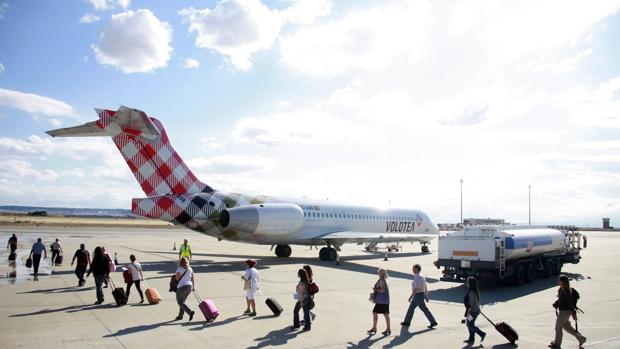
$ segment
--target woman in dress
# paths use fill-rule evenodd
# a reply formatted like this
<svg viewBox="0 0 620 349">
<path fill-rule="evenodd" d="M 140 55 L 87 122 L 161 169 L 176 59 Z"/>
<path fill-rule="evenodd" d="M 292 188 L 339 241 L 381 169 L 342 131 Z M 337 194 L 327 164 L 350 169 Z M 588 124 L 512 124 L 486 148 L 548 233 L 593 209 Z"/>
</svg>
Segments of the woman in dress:
<svg viewBox="0 0 620 349">
<path fill-rule="evenodd" d="M 366 332 L 373 336 L 377 331 L 378 314 L 383 314 L 386 322 L 386 330 L 382 333 L 385 337 L 391 334 L 389 311 L 389 305 L 390 301 L 389 292 L 389 288 L 387 282 L 388 275 L 386 269 L 379 269 L 378 272 L 379 278 L 373 287 L 373 291 L 371 294 L 371 299 L 375 305 L 373 309 L 373 325 L 371 329 Z"/>
</svg>

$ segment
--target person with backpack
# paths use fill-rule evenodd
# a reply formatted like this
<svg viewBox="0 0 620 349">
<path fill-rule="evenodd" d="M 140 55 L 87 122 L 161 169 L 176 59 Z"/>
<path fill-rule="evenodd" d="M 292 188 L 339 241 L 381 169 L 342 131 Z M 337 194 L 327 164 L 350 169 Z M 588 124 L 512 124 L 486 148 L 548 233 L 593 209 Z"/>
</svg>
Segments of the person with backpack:
<svg viewBox="0 0 620 349">
<path fill-rule="evenodd" d="M 132 254 L 130 258 L 131 263 L 127 265 L 127 269 L 131 272 L 132 277 L 132 281 L 127 284 L 126 291 L 126 297 L 129 298 L 130 290 L 132 285 L 135 284 L 137 290 L 139 294 L 141 299 L 140 303 L 144 303 L 144 295 L 141 289 L 140 284 L 141 280 L 144 280 L 142 269 L 140 263 L 136 262 L 136 257 Z"/>
<path fill-rule="evenodd" d="M 373 336 L 377 331 L 378 314 L 383 314 L 386 322 L 386 330 L 382 333 L 385 337 L 391 334 L 389 311 L 390 296 L 389 295 L 389 288 L 387 282 L 388 275 L 386 269 L 381 268 L 378 271 L 379 278 L 373 287 L 373 291 L 370 295 L 370 301 L 375 304 L 372 312 L 373 314 L 373 325 L 371 329 L 366 332 Z"/>
<path fill-rule="evenodd" d="M 89 252 L 85 248 L 85 244 L 80 244 L 80 249 L 75 251 L 71 264 L 72 267 L 74 263 L 77 259 L 76 269 L 75 270 L 75 274 L 79 280 L 77 285 L 81 287 L 84 286 L 85 282 L 84 274 L 86 273 L 87 267 L 89 267 L 91 262 Z"/>
<path fill-rule="evenodd" d="M 313 280 L 313 272 L 312 268 L 308 265 L 304 265 L 302 268 L 305 270 L 308 276 L 309 284 L 309 292 L 314 301 L 314 295 L 319 292 L 318 286 Z M 316 313 L 314 313 L 311 309 L 310 313 L 311 321 L 315 321 L 316 317 Z"/>
<path fill-rule="evenodd" d="M 104 300 L 103 285 L 105 279 L 107 278 L 108 264 L 107 258 L 103 255 L 103 249 L 99 246 L 97 246 L 94 251 L 94 256 L 92 261 L 88 272 L 87 277 L 92 273 L 95 280 L 97 301 L 96 300 L 95 304 L 102 304 Z"/>
<path fill-rule="evenodd" d="M 466 309 L 464 315 L 469 333 L 469 338 L 463 342 L 473 344 L 475 340 L 475 334 L 480 335 L 480 342 L 482 342 L 486 336 L 486 333 L 479 329 L 475 324 L 476 318 L 481 314 L 480 305 L 480 294 L 477 280 L 473 277 L 468 277 L 467 282 L 468 290 L 464 298 L 464 304 Z"/>
<path fill-rule="evenodd" d="M 298 330 L 300 327 L 299 310 L 303 308 L 304 320 L 304 326 L 303 331 L 311 331 L 310 309 L 314 308 L 314 303 L 309 293 L 309 282 L 307 272 L 303 269 L 299 269 L 297 275 L 299 279 L 296 289 L 295 297 L 297 301 L 294 308 L 294 316 L 292 330 Z"/>
<path fill-rule="evenodd" d="M 559 279 L 558 299 L 552 304 L 556 311 L 555 338 L 549 345 L 550 348 L 560 348 L 562 343 L 563 335 L 563 330 L 575 337 L 578 341 L 580 347 L 586 342 L 586 338 L 573 328 L 570 322 L 571 315 L 575 319 L 577 310 L 576 301 L 578 298 L 578 292 L 570 287 L 570 283 L 568 277 L 565 275 L 561 275 Z"/>
<path fill-rule="evenodd" d="M 251 317 L 256 316 L 256 311 L 255 294 L 259 287 L 258 280 L 258 272 L 256 268 L 256 261 L 249 259 L 245 261 L 247 267 L 242 278 L 244 281 L 244 289 L 246 293 L 246 301 L 247 307 L 243 314 Z"/>
</svg>

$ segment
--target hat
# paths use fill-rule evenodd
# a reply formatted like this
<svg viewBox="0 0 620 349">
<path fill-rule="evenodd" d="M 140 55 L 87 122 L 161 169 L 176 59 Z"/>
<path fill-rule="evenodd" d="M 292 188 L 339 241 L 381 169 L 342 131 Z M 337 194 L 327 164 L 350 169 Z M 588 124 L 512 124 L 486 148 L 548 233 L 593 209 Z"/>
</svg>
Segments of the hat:
<svg viewBox="0 0 620 349">
<path fill-rule="evenodd" d="M 251 259 L 249 259 L 245 261 L 246 263 L 250 268 L 255 266 L 256 265 L 256 261 Z"/>
</svg>

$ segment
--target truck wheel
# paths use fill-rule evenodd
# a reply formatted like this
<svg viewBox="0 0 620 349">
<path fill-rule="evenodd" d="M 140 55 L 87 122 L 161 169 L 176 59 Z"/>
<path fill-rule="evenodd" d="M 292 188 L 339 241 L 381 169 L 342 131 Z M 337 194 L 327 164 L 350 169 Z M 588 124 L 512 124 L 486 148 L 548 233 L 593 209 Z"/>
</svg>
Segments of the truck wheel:
<svg viewBox="0 0 620 349">
<path fill-rule="evenodd" d="M 524 270 L 524 279 L 525 283 L 531 283 L 533 279 L 533 273 L 530 262 L 525 264 L 523 264 L 522 267 Z"/>
<path fill-rule="evenodd" d="M 522 285 L 525 281 L 525 271 L 524 267 L 520 265 L 516 265 L 515 268 L 515 272 L 514 281 L 516 286 L 518 286 Z"/>
<path fill-rule="evenodd" d="M 547 259 L 544 264 L 544 268 L 543 275 L 545 278 L 550 278 L 552 274 L 553 265 L 553 261 L 551 259 Z"/>
<path fill-rule="evenodd" d="M 560 275 L 562 266 L 562 264 L 559 258 L 555 258 L 554 261 L 553 266 L 553 270 L 552 274 L 555 276 Z"/>
</svg>

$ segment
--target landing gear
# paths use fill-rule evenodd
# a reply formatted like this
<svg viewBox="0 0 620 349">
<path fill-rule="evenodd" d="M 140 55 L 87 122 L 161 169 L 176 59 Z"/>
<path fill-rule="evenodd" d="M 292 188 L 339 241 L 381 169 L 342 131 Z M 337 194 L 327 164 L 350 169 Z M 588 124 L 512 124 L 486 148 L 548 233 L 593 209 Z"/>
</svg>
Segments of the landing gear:
<svg viewBox="0 0 620 349">
<path fill-rule="evenodd" d="M 421 247 L 421 252 L 424 253 L 429 253 L 430 251 L 429 247 L 427 246 L 428 242 L 421 242 L 422 246 Z"/>
<path fill-rule="evenodd" d="M 275 253 L 277 257 L 283 257 L 285 258 L 290 257 L 290 256 L 292 252 L 291 247 L 288 245 L 277 245 L 275 249 Z"/>
<path fill-rule="evenodd" d="M 322 247 L 319 252 L 319 256 L 320 260 L 325 261 L 334 261 L 336 260 L 338 256 L 337 252 L 334 248 L 330 247 Z"/>
</svg>

